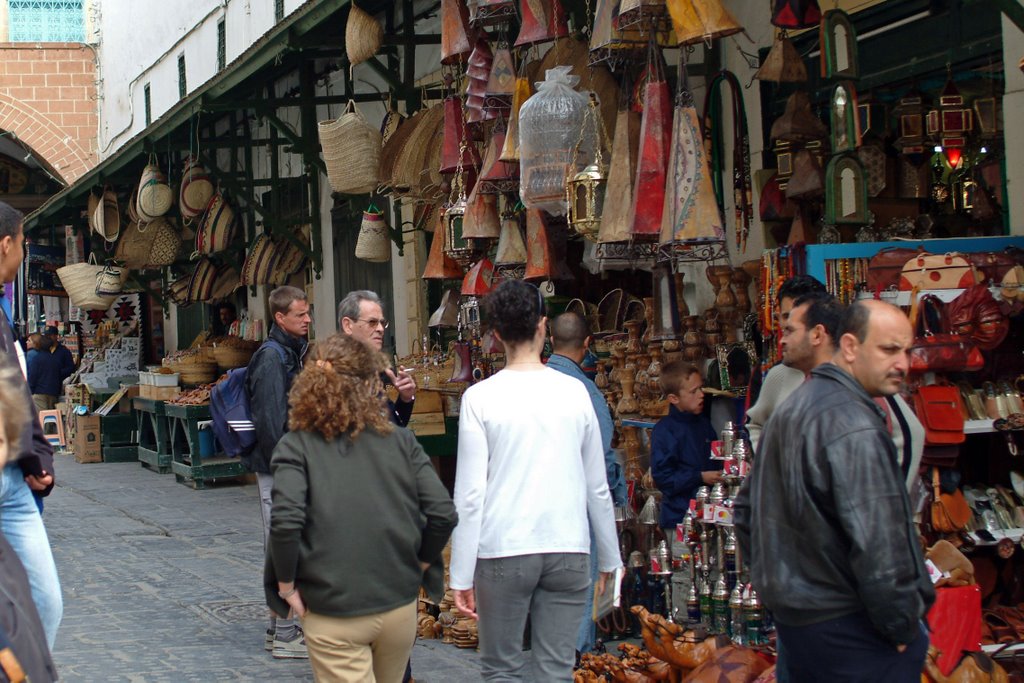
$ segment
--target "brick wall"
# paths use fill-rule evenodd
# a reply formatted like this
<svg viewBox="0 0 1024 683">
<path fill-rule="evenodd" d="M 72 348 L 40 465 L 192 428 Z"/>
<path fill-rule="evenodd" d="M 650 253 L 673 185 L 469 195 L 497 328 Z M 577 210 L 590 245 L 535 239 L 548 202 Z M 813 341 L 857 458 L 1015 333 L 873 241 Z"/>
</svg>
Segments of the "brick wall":
<svg viewBox="0 0 1024 683">
<path fill-rule="evenodd" d="M 14 132 L 22 142 L 30 146 L 38 160 L 45 163 L 66 183 L 71 184 L 97 163 L 98 107 L 97 99 L 95 55 L 91 48 L 77 43 L 0 43 L 0 130 Z"/>
</svg>

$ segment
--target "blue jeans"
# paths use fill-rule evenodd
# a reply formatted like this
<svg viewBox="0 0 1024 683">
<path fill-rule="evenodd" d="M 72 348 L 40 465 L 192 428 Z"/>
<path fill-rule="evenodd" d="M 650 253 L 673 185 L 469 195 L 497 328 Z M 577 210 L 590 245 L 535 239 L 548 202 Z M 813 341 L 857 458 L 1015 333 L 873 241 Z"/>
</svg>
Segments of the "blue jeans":
<svg viewBox="0 0 1024 683">
<path fill-rule="evenodd" d="M 582 620 L 578 631 L 576 643 L 576 650 L 582 654 L 592 652 L 596 643 L 596 624 L 593 620 L 593 587 L 598 577 L 598 562 L 595 539 L 592 529 L 590 535 L 590 545 L 591 549 L 590 560 L 590 577 L 591 587 L 587 594 Z"/>
<path fill-rule="evenodd" d="M 49 647 L 53 647 L 63 611 L 62 595 L 56 567 L 44 525 L 31 491 L 24 479 L 23 470 L 15 463 L 4 466 L 0 486 L 0 530 L 14 549 L 27 573 L 30 583 L 33 600 L 39 613 L 46 635 Z"/>
</svg>

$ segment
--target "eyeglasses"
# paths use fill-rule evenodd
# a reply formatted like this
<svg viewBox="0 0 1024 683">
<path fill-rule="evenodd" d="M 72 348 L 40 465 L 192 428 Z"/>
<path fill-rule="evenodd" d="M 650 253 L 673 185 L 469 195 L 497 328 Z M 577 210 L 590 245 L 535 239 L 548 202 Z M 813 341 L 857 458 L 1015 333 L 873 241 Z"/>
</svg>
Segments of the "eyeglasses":
<svg viewBox="0 0 1024 683">
<path fill-rule="evenodd" d="M 358 322 L 362 322 L 367 324 L 371 328 L 375 328 L 379 325 L 384 329 L 388 329 L 390 324 L 388 320 L 383 318 L 379 319 L 375 318 L 371 318 L 369 319 L 357 319 Z"/>
</svg>

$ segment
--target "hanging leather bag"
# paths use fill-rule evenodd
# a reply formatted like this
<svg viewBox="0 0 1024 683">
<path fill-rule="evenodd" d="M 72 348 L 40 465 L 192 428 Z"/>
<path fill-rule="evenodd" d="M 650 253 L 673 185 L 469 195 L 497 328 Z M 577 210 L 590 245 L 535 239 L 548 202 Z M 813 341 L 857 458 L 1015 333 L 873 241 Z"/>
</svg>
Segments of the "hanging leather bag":
<svg viewBox="0 0 1024 683">
<path fill-rule="evenodd" d="M 897 286 L 904 267 L 909 260 L 920 255 L 929 255 L 925 252 L 903 247 L 888 247 L 880 250 L 870 259 L 868 264 L 867 283 L 869 289 L 873 291 Z"/>
<path fill-rule="evenodd" d="M 922 289 L 954 289 L 971 287 L 976 281 L 974 270 L 970 263 L 960 254 L 951 252 L 944 254 L 918 254 L 906 262 L 902 270 L 899 285 L 899 290 L 908 291 L 916 286 Z"/>
<path fill-rule="evenodd" d="M 963 408 L 959 391 L 956 387 L 949 385 L 937 384 L 920 386 L 914 395 L 914 404 L 915 412 L 925 429 L 925 445 L 932 446 L 959 444 L 965 442 Z"/>
<path fill-rule="evenodd" d="M 963 529 L 971 519 L 971 509 L 961 491 L 957 488 L 952 494 L 942 493 L 940 486 L 940 477 L 938 468 L 932 468 L 932 477 L 933 499 L 931 506 L 931 523 L 933 530 L 942 533 L 954 533 Z"/>
<path fill-rule="evenodd" d="M 978 348 L 969 337 L 949 333 L 942 303 L 937 297 L 927 295 L 918 299 L 915 291 L 910 295 L 914 301 L 911 313 L 911 322 L 919 332 L 909 350 L 910 373 L 939 372 L 960 372 L 981 370 L 984 366 L 984 358 Z"/>
</svg>

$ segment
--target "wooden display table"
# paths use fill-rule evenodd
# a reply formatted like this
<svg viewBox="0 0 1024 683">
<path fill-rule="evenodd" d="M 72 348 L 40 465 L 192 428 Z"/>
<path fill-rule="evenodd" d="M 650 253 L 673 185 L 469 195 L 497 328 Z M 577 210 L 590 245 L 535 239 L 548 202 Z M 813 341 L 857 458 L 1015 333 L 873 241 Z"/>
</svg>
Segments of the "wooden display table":
<svg viewBox="0 0 1024 683">
<path fill-rule="evenodd" d="M 164 401 L 138 397 L 131 400 L 135 412 L 138 437 L 137 456 L 141 466 L 161 474 L 170 473 L 172 459 L 169 435 L 169 428 Z"/>
<path fill-rule="evenodd" d="M 209 405 L 178 405 L 166 403 L 164 408 L 169 428 L 169 436 L 172 460 L 171 469 L 179 483 L 185 483 L 196 489 L 205 489 L 208 482 L 212 483 L 217 479 L 241 477 L 246 475 L 247 471 L 239 459 L 218 455 L 211 457 L 201 457 L 199 422 L 211 420 Z"/>
</svg>

